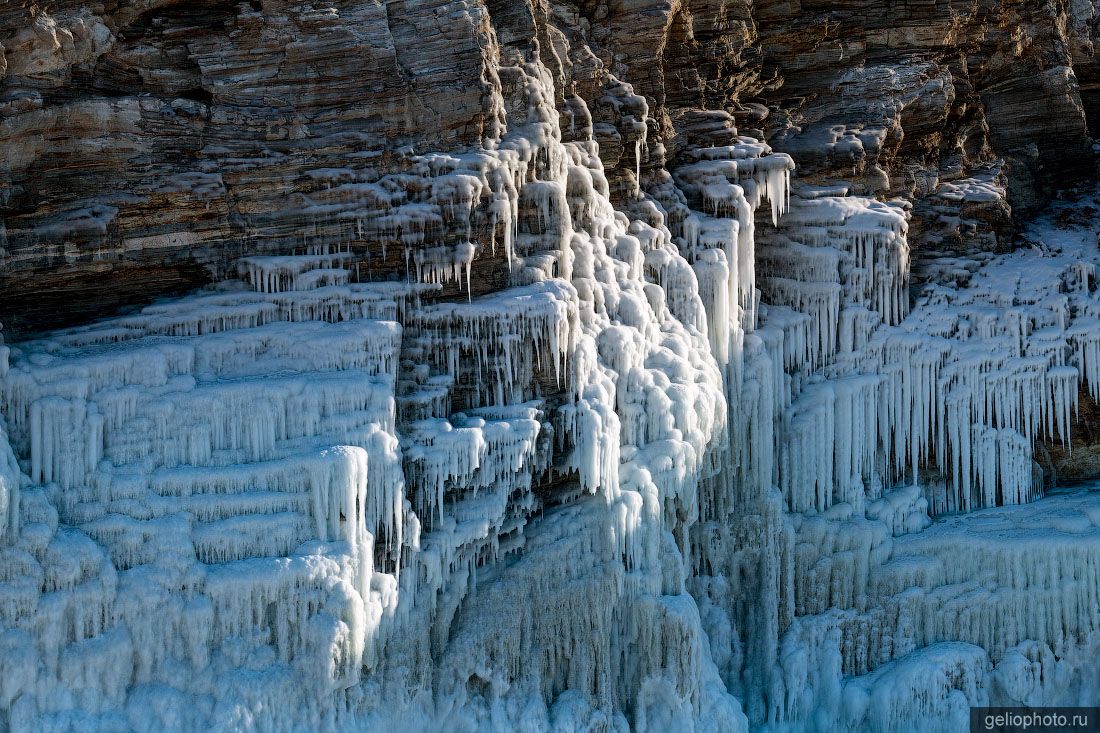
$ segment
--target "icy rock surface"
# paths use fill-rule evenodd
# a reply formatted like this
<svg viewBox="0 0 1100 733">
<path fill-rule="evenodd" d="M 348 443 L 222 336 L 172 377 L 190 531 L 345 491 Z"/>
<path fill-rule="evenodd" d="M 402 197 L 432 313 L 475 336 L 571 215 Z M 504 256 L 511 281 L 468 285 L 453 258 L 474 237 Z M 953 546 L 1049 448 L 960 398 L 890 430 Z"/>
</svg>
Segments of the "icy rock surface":
<svg viewBox="0 0 1100 733">
<path fill-rule="evenodd" d="M 611 184 L 669 161 L 711 136 L 731 114 L 740 130 L 798 158 L 801 173 L 820 182 L 847 181 L 862 195 L 904 196 L 915 202 L 911 242 L 963 253 L 993 250 L 1010 242 L 1013 212 L 1033 208 L 1070 181 L 1092 175 L 1091 143 L 1100 109 L 1095 48 L 1100 22 L 1093 0 L 948 2 L 733 0 L 581 2 L 577 0 L 255 0 L 245 3 L 163 0 L 99 4 L 73 0 L 10 0 L 0 7 L 0 212 L 0 308 L 9 334 L 86 322 L 156 295 L 178 295 L 222 277 L 240 254 L 276 255 L 309 237 L 348 241 L 369 234 L 376 269 L 388 234 L 368 223 L 387 221 L 391 206 L 418 218 L 436 241 L 462 202 L 440 212 L 418 195 L 390 197 L 401 189 L 370 186 L 407 172 L 408 153 L 475 147 L 501 123 L 493 92 L 521 82 L 506 54 L 519 49 L 554 75 L 564 135 L 596 140 Z M 131 287 L 106 288 L 104 272 Z"/>
<path fill-rule="evenodd" d="M 407 277 L 371 283 L 357 259 L 337 245 L 312 244 L 302 253 L 241 258 L 238 280 L 120 318 L 16 344 L 4 354 L 5 441 L 23 461 L 4 460 L 5 546 L 3 707 L 12 727 L 327 729 L 405 720 L 431 728 L 666 727 L 744 728 L 746 717 L 719 677 L 685 582 L 687 530 L 696 519 L 700 477 L 716 473 L 715 449 L 727 441 L 723 377 L 711 351 L 692 270 L 661 223 L 632 220 L 612 207 L 594 142 L 562 143 L 546 70 L 529 65 L 511 131 L 469 155 L 425 155 L 413 171 L 432 198 L 368 225 L 402 232 Z M 494 246 L 509 263 L 513 287 L 475 298 L 469 286 L 474 245 L 432 242 L 423 216 L 467 217 L 487 199 L 496 222 Z M 746 161 L 744 174 L 779 206 L 785 206 L 788 157 Z M 534 491 L 550 475 L 567 486 L 548 500 Z M 732 273 L 723 285 L 741 301 L 753 293 Z M 727 180 L 722 192 L 752 214 L 740 188 Z M 458 300 L 436 299 L 448 281 L 466 290 Z M 751 237 L 745 237 L 741 255 L 751 262 Z"/>
<path fill-rule="evenodd" d="M 991 702 L 1082 702 L 1094 697 L 1100 503 L 1086 493 L 1046 498 L 1033 444 L 1070 445 L 1079 389 L 1100 390 L 1095 234 L 1087 225 L 1035 231 L 1037 247 L 983 263 L 946 262 L 969 273 L 965 287 L 931 287 L 911 302 L 907 206 L 792 181 L 796 161 L 735 130 L 727 114 L 664 167 L 648 168 L 648 103 L 611 75 L 601 98 L 619 126 L 598 123 L 580 96 L 560 115 L 556 71 L 535 55 L 486 80 L 491 104 L 482 142 L 463 152 L 409 154 L 404 172 L 367 183 L 356 169 L 314 168 L 310 216 L 338 218 L 340 236 L 314 229 L 241 257 L 224 283 L 114 319 L 0 346 L 0 719 L 12 730 L 342 730 L 364 728 L 475 730 L 954 730 L 969 705 Z M 503 267 L 503 287 L 483 288 L 473 268 L 487 257 Z M 632 163 L 612 186 L 603 159 L 615 145 Z M 351 243 L 372 237 L 392 248 L 373 262 Z M 943 197 L 983 195 L 978 181 L 943 188 Z"/>
</svg>

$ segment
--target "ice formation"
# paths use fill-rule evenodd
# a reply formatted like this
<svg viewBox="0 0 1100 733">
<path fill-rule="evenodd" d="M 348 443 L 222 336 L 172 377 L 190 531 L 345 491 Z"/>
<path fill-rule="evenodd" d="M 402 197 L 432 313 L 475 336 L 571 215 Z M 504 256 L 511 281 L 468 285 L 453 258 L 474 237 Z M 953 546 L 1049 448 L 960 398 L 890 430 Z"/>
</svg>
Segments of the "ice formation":
<svg viewBox="0 0 1100 733">
<path fill-rule="evenodd" d="M 751 138 L 685 150 L 670 171 L 644 170 L 648 107 L 625 83 L 611 84 L 605 101 L 630 112 L 636 191 L 616 208 L 594 140 L 563 142 L 551 73 L 536 63 L 513 67 L 518 99 L 494 98 L 500 122 L 477 151 L 410 156 L 407 171 L 375 180 L 352 168 L 310 171 L 327 185 L 308 204 L 315 216 L 340 221 L 341 237 L 322 239 L 304 227 L 296 247 L 242 257 L 235 280 L 125 316 L 0 348 L 0 717 L 11 729 L 336 730 L 385 725 L 455 730 L 744 730 L 748 728 L 901 731 L 922 725 L 949 729 L 972 703 L 1086 700 L 1098 683 L 1082 666 L 1096 644 L 1100 506 L 1082 493 L 1019 507 L 1043 494 L 1031 453 L 1036 441 L 1069 444 L 1080 386 L 1100 395 L 1100 318 L 1094 266 L 1083 246 L 1049 258 L 1028 252 L 993 262 L 965 288 L 928 288 L 911 310 L 906 207 L 791 182 L 794 160 Z M 472 274 L 479 257 L 502 260 L 507 285 L 487 294 Z M 970 518 L 931 521 L 932 515 L 975 510 Z"/>
</svg>

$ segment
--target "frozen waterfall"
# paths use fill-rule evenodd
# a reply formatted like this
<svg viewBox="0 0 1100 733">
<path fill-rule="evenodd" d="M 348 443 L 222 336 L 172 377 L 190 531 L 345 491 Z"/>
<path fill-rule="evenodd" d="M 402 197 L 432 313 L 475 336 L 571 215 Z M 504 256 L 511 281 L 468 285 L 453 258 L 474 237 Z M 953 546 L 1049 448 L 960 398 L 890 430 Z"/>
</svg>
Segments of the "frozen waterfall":
<svg viewBox="0 0 1100 733">
<path fill-rule="evenodd" d="M 513 68 L 524 105 L 496 103 L 504 125 L 475 151 L 411 155 L 406 171 L 369 183 L 350 168 L 309 171 L 325 184 L 311 211 L 345 223 L 343 241 L 303 235 L 295 251 L 241 256 L 232 279 L 137 312 L 0 346 L 0 728 L 15 730 L 743 730 L 950 731 L 971 704 L 1095 702 L 1100 680 L 1088 664 L 1100 648 L 1100 496 L 1081 491 L 1046 496 L 1034 445 L 1071 446 L 1081 391 L 1100 395 L 1100 257 L 1091 228 L 1035 229 L 1032 236 L 1059 238 L 1059 248 L 1032 248 L 991 259 L 965 287 L 927 286 L 912 300 L 907 207 L 799 182 L 792 159 L 747 136 L 724 146 L 692 146 L 669 170 L 641 171 L 647 148 L 646 102 L 622 82 L 606 92 L 625 109 L 635 109 L 635 192 L 615 204 L 595 140 L 563 141 L 551 72 L 535 63 Z M 471 271 L 477 258 L 499 258 L 507 281 L 485 293 Z M 371 258 L 373 241 L 401 241 L 396 271 Z M 492 241 L 476 239 L 473 220 L 491 222 Z"/>
</svg>

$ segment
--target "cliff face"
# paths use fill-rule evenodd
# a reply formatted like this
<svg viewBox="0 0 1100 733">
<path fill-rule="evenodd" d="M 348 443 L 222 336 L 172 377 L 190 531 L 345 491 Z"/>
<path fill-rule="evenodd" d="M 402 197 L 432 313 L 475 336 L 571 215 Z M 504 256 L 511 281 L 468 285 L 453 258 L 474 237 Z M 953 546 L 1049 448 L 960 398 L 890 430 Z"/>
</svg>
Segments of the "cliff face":
<svg viewBox="0 0 1100 733">
<path fill-rule="evenodd" d="M 615 189 L 638 167 L 637 140 L 645 172 L 670 165 L 687 146 L 732 136 L 731 122 L 797 157 L 804 177 L 848 183 L 856 193 L 906 197 L 915 202 L 914 243 L 945 248 L 992 247 L 1011 230 L 1009 204 L 1025 210 L 1092 169 L 1086 114 L 1093 103 L 1092 6 L 1089 2 L 954 2 L 905 4 L 874 2 L 656 2 L 503 4 L 338 2 L 308 5 L 275 1 L 259 3 L 8 3 L 0 16 L 3 160 L 1 309 L 9 333 L 71 322 L 219 278 L 240 252 L 278 252 L 313 237 L 331 237 L 379 250 L 385 232 L 363 232 L 359 223 L 378 214 L 377 201 L 332 201 L 323 169 L 348 168 L 364 183 L 406 170 L 410 153 L 465 149 L 495 134 L 501 122 L 495 91 L 515 83 L 500 68 L 525 55 L 542 61 L 555 79 L 556 104 L 573 135 L 593 134 Z"/>
<path fill-rule="evenodd" d="M 477 143 L 492 124 L 488 16 L 445 3 L 419 5 L 355 3 L 313 7 L 294 3 L 248 4 L 158 2 L 137 4 L 8 4 L 3 15 L 5 188 L 5 303 L 9 328 L 61 312 L 73 320 L 155 294 L 188 289 L 219 276 L 229 260 L 245 251 L 274 251 L 300 244 L 306 228 L 327 234 L 327 202 L 314 200 L 326 183 L 308 172 L 351 164 L 372 178 L 403 169 L 402 151 L 414 146 L 450 149 Z M 106 274 L 133 285 L 124 292 L 103 285 Z"/>
<path fill-rule="evenodd" d="M 1082 95 L 1078 72 L 1088 77 L 1095 67 L 1092 43 L 1094 10 L 1090 2 L 946 2 L 901 4 L 868 1 L 842 4 L 825 2 L 764 2 L 757 8 L 765 76 L 776 80 L 777 87 L 763 93 L 773 113 L 766 124 L 768 139 L 798 157 L 803 174 L 850 180 L 857 188 L 876 195 L 901 196 L 914 201 L 913 242 L 937 254 L 995 249 L 1011 231 L 1011 208 L 1026 216 L 1056 191 L 1093 173 L 1087 117 L 1095 103 L 1087 91 Z"/>
<path fill-rule="evenodd" d="M 1100 546 L 1095 499 L 1043 496 L 1033 444 L 1073 445 L 1077 396 L 1100 385 L 1095 226 L 1065 213 L 1028 234 L 1037 246 L 1011 255 L 1014 213 L 1033 210 L 1051 191 L 1091 175 L 1095 16 L 1090 3 L 978 0 L 928 3 L 705 0 L 570 3 L 460 0 L 238 3 L 147 0 L 141 3 L 10 3 L 0 10 L 0 316 L 7 342 L 0 352 L 0 728 L 343 729 L 408 725 L 463 730 L 738 730 L 765 723 L 838 730 L 909 730 L 927 720 L 956 724 L 969 705 L 1094 700 Z"/>
</svg>

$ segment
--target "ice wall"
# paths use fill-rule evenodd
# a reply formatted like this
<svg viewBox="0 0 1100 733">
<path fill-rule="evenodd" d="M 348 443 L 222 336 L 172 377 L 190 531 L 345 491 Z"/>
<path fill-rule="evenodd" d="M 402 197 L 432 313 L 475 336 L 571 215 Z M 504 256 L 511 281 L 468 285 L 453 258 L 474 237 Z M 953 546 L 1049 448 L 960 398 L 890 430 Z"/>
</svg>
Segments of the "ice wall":
<svg viewBox="0 0 1100 733">
<path fill-rule="evenodd" d="M 238 259 L 236 279 L 114 319 L 0 348 L 0 717 L 11 729 L 339 730 L 388 726 L 457 730 L 741 730 L 753 727 L 852 730 L 948 729 L 968 705 L 993 700 L 1059 701 L 1095 689 L 1082 664 L 1096 640 L 1095 504 L 1085 495 L 1020 508 L 1043 493 L 1030 452 L 1035 442 L 1069 443 L 1079 386 L 1100 391 L 1100 315 L 1089 251 L 1068 247 L 1056 257 L 991 262 L 964 288 L 929 288 L 911 307 L 906 206 L 791 182 L 794 160 L 736 132 L 729 116 L 662 166 L 649 165 L 648 104 L 612 75 L 599 100 L 617 111 L 634 168 L 609 180 L 585 102 L 570 94 L 568 130 L 558 112 L 566 93 L 542 56 L 530 55 L 489 79 L 491 120 L 481 146 L 464 152 L 408 154 L 404 170 L 373 181 L 356 168 L 308 170 L 317 182 L 296 247 Z M 503 268 L 500 288 L 478 282 L 474 266 L 491 259 Z M 974 518 L 931 523 L 931 515 L 974 510 Z M 319 235 L 316 221 L 338 222 L 339 236 Z"/>
</svg>

